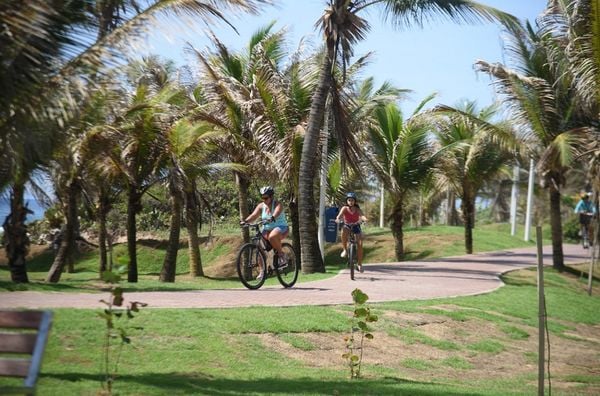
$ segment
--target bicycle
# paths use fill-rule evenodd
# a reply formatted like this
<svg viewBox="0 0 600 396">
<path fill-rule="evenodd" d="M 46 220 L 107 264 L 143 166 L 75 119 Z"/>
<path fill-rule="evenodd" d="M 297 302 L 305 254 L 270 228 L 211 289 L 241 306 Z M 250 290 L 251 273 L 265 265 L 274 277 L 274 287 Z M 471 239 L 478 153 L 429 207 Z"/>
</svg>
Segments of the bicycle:
<svg viewBox="0 0 600 396">
<path fill-rule="evenodd" d="M 240 249 L 238 253 L 236 262 L 237 272 L 240 280 L 244 286 L 251 290 L 258 289 L 263 285 L 268 277 L 275 273 L 281 285 L 286 288 L 290 288 L 296 283 L 299 271 L 299 267 L 296 262 L 296 255 L 293 246 L 286 242 L 282 242 L 282 251 L 285 255 L 287 259 L 287 263 L 282 266 L 279 265 L 279 254 L 272 247 L 270 243 L 263 235 L 260 229 L 266 222 L 262 221 L 252 224 L 243 224 L 242 227 L 255 229 L 255 235 L 251 238 L 251 242 L 244 244 Z M 273 255 L 272 265 L 267 265 L 267 256 L 272 249 Z"/>
<path fill-rule="evenodd" d="M 343 221 L 342 226 L 347 228 L 349 231 L 347 253 L 347 266 L 349 267 L 351 280 L 355 280 L 355 266 L 357 267 L 358 260 L 357 258 L 358 252 L 358 248 L 357 244 L 356 235 L 353 231 L 353 226 L 360 225 L 365 222 L 349 223 L 344 223 Z M 363 272 L 362 266 L 361 264 L 360 272 Z"/>
<path fill-rule="evenodd" d="M 591 221 L 593 216 L 593 212 L 581 212 L 580 215 L 580 224 L 581 228 L 582 244 L 584 249 L 588 249 L 590 245 L 590 235 Z"/>
</svg>

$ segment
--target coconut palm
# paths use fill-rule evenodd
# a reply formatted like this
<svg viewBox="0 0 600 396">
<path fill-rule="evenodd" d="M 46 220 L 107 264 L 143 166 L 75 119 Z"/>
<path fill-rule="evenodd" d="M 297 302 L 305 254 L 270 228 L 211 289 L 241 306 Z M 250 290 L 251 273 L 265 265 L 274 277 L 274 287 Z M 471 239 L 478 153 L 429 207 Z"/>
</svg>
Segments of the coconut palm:
<svg viewBox="0 0 600 396">
<path fill-rule="evenodd" d="M 249 199 L 250 175 L 259 174 L 266 180 L 276 180 L 276 173 L 259 142 L 255 138 L 255 123 L 257 114 L 253 113 L 253 107 L 259 99 L 261 86 L 259 73 L 264 72 L 264 63 L 276 65 L 283 59 L 282 41 L 283 31 L 271 33 L 272 23 L 254 33 L 250 39 L 247 49 L 239 53 L 232 52 L 215 37 L 212 38 L 217 48 L 216 53 L 208 54 L 193 50 L 203 69 L 203 80 L 201 81 L 198 105 L 190 117 L 194 120 L 199 120 L 212 125 L 216 130 L 224 132 L 223 137 L 215 141 L 222 153 L 225 153 L 231 163 L 239 165 L 233 171 L 238 188 L 239 218 L 246 218 L 249 213 L 248 203 Z M 250 240 L 247 228 L 242 230 L 243 240 Z"/>
<path fill-rule="evenodd" d="M 512 118 L 521 128 L 527 141 L 527 146 L 531 148 L 530 155 L 537 163 L 537 170 L 541 178 L 541 183 L 548 191 L 549 196 L 553 257 L 553 266 L 557 269 L 565 268 L 562 246 L 561 189 L 565 184 L 565 173 L 575 158 L 586 132 L 582 116 L 580 98 L 573 89 L 573 76 L 568 67 L 568 60 L 563 56 L 559 62 L 556 57 L 562 53 L 558 46 L 558 41 L 527 23 L 523 26 L 515 26 L 509 30 L 508 54 L 515 64 L 513 68 L 503 64 L 492 64 L 479 60 L 476 65 L 482 71 L 490 75 L 495 79 L 497 92 L 504 96 L 512 114 Z"/>
<path fill-rule="evenodd" d="M 506 166 L 514 157 L 518 144 L 510 124 L 503 121 L 493 121 L 499 109 L 496 105 L 491 105 L 479 110 L 475 102 L 466 101 L 457 107 L 439 106 L 434 109 L 434 113 L 443 117 L 437 124 L 435 134 L 441 160 L 438 168 L 439 172 L 443 173 L 447 182 L 461 200 L 461 210 L 465 233 L 465 250 L 467 254 L 473 253 L 473 240 L 472 231 L 475 221 L 475 200 L 483 185 L 497 176 L 508 172 Z"/>
<path fill-rule="evenodd" d="M 353 0 L 328 0 L 328 6 L 318 23 L 324 34 L 325 56 L 321 67 L 319 83 L 313 97 L 308 125 L 303 146 L 299 180 L 300 227 L 302 246 L 303 271 L 307 272 L 322 271 L 324 267 L 319 253 L 313 187 L 318 162 L 316 157 L 320 133 L 323 123 L 327 97 L 335 84 L 334 65 L 339 61 L 344 71 L 346 64 L 353 54 L 353 46 L 364 38 L 369 29 L 368 21 L 359 15 L 369 10 L 380 9 L 384 20 L 389 20 L 396 26 L 422 25 L 423 21 L 435 17 L 443 17 L 455 21 L 472 22 L 478 20 L 499 20 L 509 24 L 514 22 L 514 18 L 493 8 L 468 0 Z M 338 123 L 336 127 L 342 132 L 349 130 Z M 351 138 L 342 141 L 352 142 Z M 343 150 L 345 156 L 350 155 Z"/>
<path fill-rule="evenodd" d="M 112 66 L 115 58 L 128 51 L 114 51 L 119 46 L 132 41 L 160 14 L 196 16 L 207 22 L 218 20 L 227 22 L 225 15 L 235 11 L 258 12 L 259 6 L 269 1 L 257 0 L 223 0 L 218 2 L 191 0 L 155 0 L 147 2 L 144 10 L 134 0 L 78 2 L 53 0 L 41 3 L 35 0 L 6 0 L 0 6 L 0 25 L 4 27 L 0 33 L 0 89 L 3 93 L 0 103 L 0 183 L 0 190 L 14 182 L 12 198 L 18 199 L 33 171 L 48 162 L 54 147 L 61 141 L 62 129 L 73 116 L 73 110 L 93 91 L 82 70 L 96 70 L 108 64 Z M 8 255 L 11 267 L 24 265 L 27 248 L 26 227 L 19 219 L 25 220 L 27 214 L 22 201 L 10 205 L 20 213 L 12 213 L 6 224 L 12 231 L 6 234 L 13 252 Z M 90 35 L 98 40 L 89 41 Z"/>
<path fill-rule="evenodd" d="M 547 10 L 540 19 L 541 26 L 546 35 L 555 38 L 556 48 L 550 53 L 553 63 L 560 64 L 562 59 L 568 59 L 567 66 L 572 76 L 572 82 L 576 95 L 580 98 L 581 112 L 584 124 L 588 126 L 584 144 L 580 151 L 589 171 L 589 182 L 596 193 L 600 192 L 600 129 L 598 125 L 600 118 L 600 37 L 597 33 L 600 28 L 600 9 L 595 1 L 590 0 L 578 1 L 554 0 L 548 4 Z M 599 243 L 600 233 L 596 233 Z"/>
<path fill-rule="evenodd" d="M 403 228 L 404 220 L 405 200 L 409 192 L 417 190 L 421 182 L 425 180 L 432 165 L 432 150 L 428 136 L 431 126 L 416 117 L 405 120 L 396 103 L 390 103 L 376 109 L 374 113 L 374 123 L 369 130 L 370 139 L 368 161 L 376 175 L 382 182 L 386 191 L 389 192 L 394 202 L 393 210 L 391 216 L 391 227 L 395 242 L 395 253 L 397 260 L 404 260 Z M 427 98 L 418 108 L 422 106 L 432 98 Z"/>
</svg>

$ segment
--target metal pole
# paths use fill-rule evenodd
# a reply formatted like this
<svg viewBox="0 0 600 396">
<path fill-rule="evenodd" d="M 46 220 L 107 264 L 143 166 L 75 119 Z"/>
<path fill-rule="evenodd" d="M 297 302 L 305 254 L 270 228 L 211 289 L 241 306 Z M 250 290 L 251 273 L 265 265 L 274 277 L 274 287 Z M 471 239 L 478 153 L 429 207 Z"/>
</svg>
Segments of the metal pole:
<svg viewBox="0 0 600 396">
<path fill-rule="evenodd" d="M 529 242 L 530 238 L 530 233 L 532 212 L 533 200 L 534 179 L 535 171 L 535 164 L 532 158 L 530 161 L 530 166 L 528 184 L 527 203 L 525 227 L 524 240 Z"/>
<path fill-rule="evenodd" d="M 545 370 L 545 326 L 546 316 L 545 312 L 544 291 L 543 257 L 542 238 L 542 230 L 541 226 L 536 226 L 537 256 L 538 261 L 537 270 L 538 298 L 538 335 L 539 339 L 538 346 L 538 396 L 544 396 Z"/>
<path fill-rule="evenodd" d="M 380 206 L 380 210 L 379 227 L 382 228 L 384 227 L 384 194 L 385 192 L 383 183 L 382 182 L 381 189 Z"/>
<path fill-rule="evenodd" d="M 513 181 L 511 193 L 510 219 L 511 223 L 511 236 L 516 235 L 516 225 L 517 209 L 518 193 L 519 171 L 519 166 L 514 166 L 513 171 Z"/>
</svg>

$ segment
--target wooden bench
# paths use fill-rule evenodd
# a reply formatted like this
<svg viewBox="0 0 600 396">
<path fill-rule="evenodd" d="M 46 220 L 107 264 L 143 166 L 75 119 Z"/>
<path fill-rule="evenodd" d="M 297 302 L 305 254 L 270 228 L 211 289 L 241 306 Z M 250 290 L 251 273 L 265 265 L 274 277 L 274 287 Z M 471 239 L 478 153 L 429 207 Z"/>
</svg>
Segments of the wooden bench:
<svg viewBox="0 0 600 396">
<path fill-rule="evenodd" d="M 18 311 L 0 310 L 0 376 L 25 378 L 22 387 L 15 386 L 11 387 L 0 387 L 0 394 L 26 394 L 31 395 L 35 394 L 36 383 L 40 370 L 44 352 L 52 322 L 52 311 Z"/>
</svg>

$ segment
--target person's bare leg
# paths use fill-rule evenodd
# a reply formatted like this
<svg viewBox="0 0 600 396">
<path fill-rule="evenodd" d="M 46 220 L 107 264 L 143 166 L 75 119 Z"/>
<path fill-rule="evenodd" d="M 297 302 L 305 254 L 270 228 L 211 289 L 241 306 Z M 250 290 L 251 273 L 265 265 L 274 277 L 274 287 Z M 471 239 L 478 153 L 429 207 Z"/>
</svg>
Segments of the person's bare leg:
<svg viewBox="0 0 600 396">
<path fill-rule="evenodd" d="M 347 251 L 347 247 L 349 230 L 345 227 L 342 228 L 341 238 L 343 249 L 343 251 Z"/>
<path fill-rule="evenodd" d="M 278 254 L 281 252 L 282 244 L 282 234 L 280 229 L 279 228 L 275 228 L 269 233 L 268 238 L 269 241 L 271 245 Z"/>
<path fill-rule="evenodd" d="M 358 268 L 361 273 L 363 270 L 362 264 L 363 256 L 363 245 L 362 234 L 358 234 L 360 235 L 356 235 L 357 241 L 357 248 L 358 252 L 357 253 L 357 258 Z"/>
</svg>

